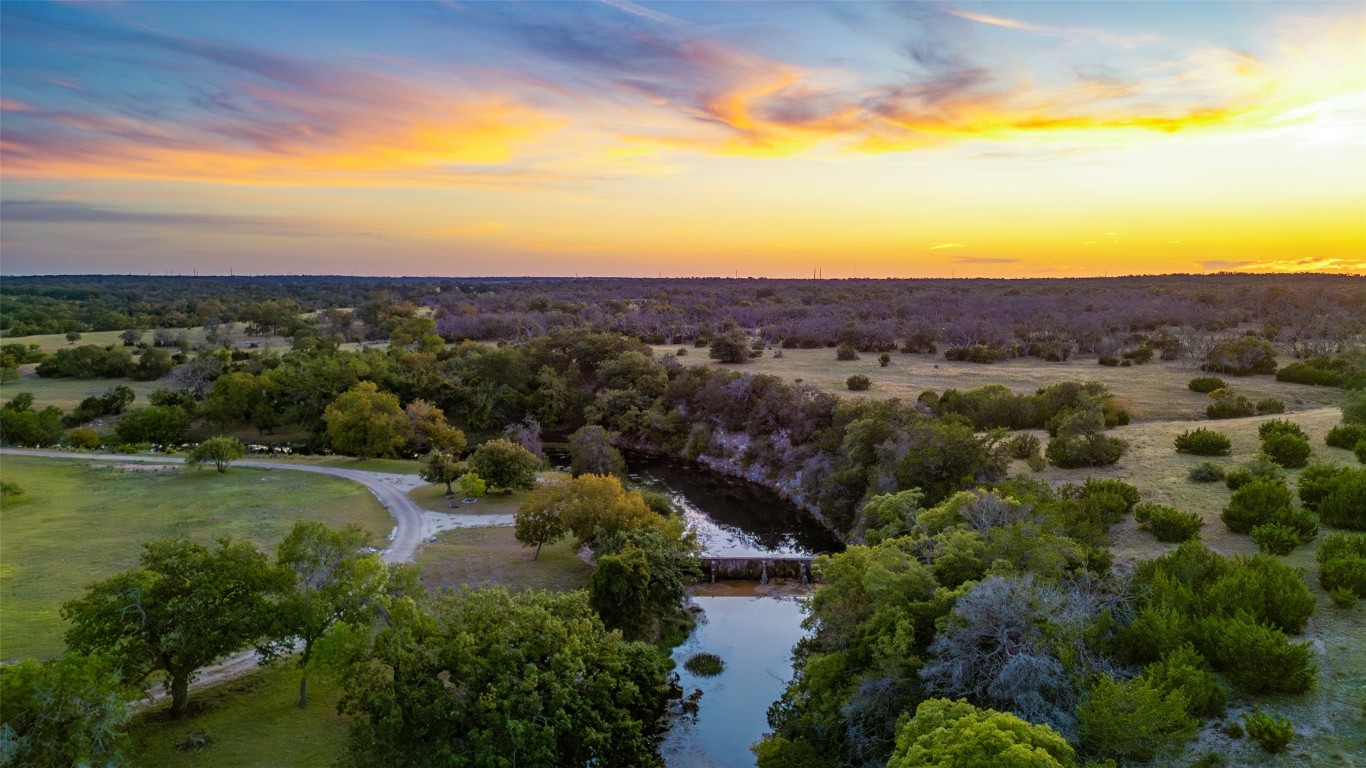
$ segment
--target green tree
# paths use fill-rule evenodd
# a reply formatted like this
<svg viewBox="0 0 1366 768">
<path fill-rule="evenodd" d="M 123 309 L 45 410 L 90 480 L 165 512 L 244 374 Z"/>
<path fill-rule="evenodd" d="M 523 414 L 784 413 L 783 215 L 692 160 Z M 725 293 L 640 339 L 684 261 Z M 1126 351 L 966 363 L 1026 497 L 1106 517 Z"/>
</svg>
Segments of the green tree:
<svg viewBox="0 0 1366 768">
<path fill-rule="evenodd" d="M 466 472 L 459 477 L 459 484 L 463 494 L 467 497 L 477 497 L 481 496 L 486 492 L 487 486 L 486 482 L 475 472 Z"/>
<path fill-rule="evenodd" d="M 914 717 L 904 718 L 897 728 L 896 746 L 887 768 L 1074 768 L 1077 764 L 1075 753 L 1064 738 L 1047 725 L 1034 725 L 1010 713 L 978 708 L 962 700 L 930 699 L 918 705 Z"/>
<path fill-rule="evenodd" d="M 119 337 L 124 346 L 135 346 L 141 341 L 143 333 L 139 330 L 135 329 L 127 329 L 120 333 Z"/>
<path fill-rule="evenodd" d="M 571 472 L 576 477 L 585 474 L 625 476 L 625 462 L 620 452 L 610 443 L 613 435 L 599 425 L 589 425 L 581 428 L 570 435 L 569 451 L 571 458 Z"/>
<path fill-rule="evenodd" d="M 352 764 L 393 766 L 474 765 L 502 768 L 543 765 L 626 767 L 660 766 L 661 762 L 655 748 L 665 701 L 666 656 L 653 646 L 625 641 L 603 627 L 590 608 L 586 592 L 512 594 L 501 588 L 474 591 L 467 588 L 440 596 L 430 612 L 402 600 L 389 613 L 390 625 L 377 637 L 373 659 L 354 666 L 345 683 L 343 711 L 358 718 L 349 752 Z"/>
<path fill-rule="evenodd" d="M 78 766 L 122 764 L 126 725 L 131 715 L 127 702 L 133 692 L 123 686 L 109 661 L 103 657 L 68 654 L 41 662 L 32 659 L 0 668 L 0 764 L 19 766 Z"/>
<path fill-rule="evenodd" d="M 499 438 L 482 443 L 468 459 L 469 467 L 479 475 L 489 486 L 509 490 L 528 490 L 535 486 L 536 473 L 541 467 L 541 461 L 533 454 L 517 443 L 503 438 Z"/>
<path fill-rule="evenodd" d="M 410 421 L 393 394 L 380 391 L 374 382 L 361 381 L 339 396 L 326 407 L 323 415 L 328 437 L 333 447 L 343 453 L 354 455 L 359 459 L 391 455 L 402 447 L 411 433 Z"/>
<path fill-rule="evenodd" d="M 272 599 L 288 587 L 289 573 L 271 566 L 265 556 L 248 542 L 221 538 L 213 549 L 189 540 L 163 539 L 146 543 L 138 566 L 90 586 L 86 595 L 62 605 L 61 616 L 73 624 L 65 635 L 68 648 L 81 653 L 105 653 L 114 663 L 124 681 L 135 685 L 154 672 L 163 671 L 169 679 L 173 716 L 184 715 L 188 699 L 188 684 L 198 670 L 262 637 L 268 630 L 272 615 Z"/>
<path fill-rule="evenodd" d="M 378 553 L 363 551 L 370 536 L 355 523 L 337 531 L 315 521 L 298 521 L 279 546 L 276 564 L 294 574 L 294 588 L 286 594 L 278 608 L 277 640 L 263 648 L 270 657 L 294 649 L 296 639 L 303 646 L 297 662 L 302 671 L 298 704 L 300 708 L 307 706 L 308 682 L 317 643 L 340 623 L 363 624 L 371 615 L 386 587 L 388 572 Z"/>
<path fill-rule="evenodd" d="M 175 363 L 170 354 L 165 349 L 151 348 L 144 351 L 140 357 L 137 364 L 130 373 L 131 378 L 140 381 L 150 381 L 158 379 L 173 371 Z"/>
<path fill-rule="evenodd" d="M 206 464 L 213 464 L 219 473 L 224 473 L 231 462 L 241 459 L 245 452 L 245 447 L 236 437 L 218 436 L 204 441 L 191 450 L 186 457 L 185 463 L 189 466 L 198 468 Z"/>
<path fill-rule="evenodd" d="M 744 363 L 750 361 L 750 342 L 744 331 L 737 327 L 732 327 L 714 337 L 710 345 L 709 357 L 723 363 Z"/>
<path fill-rule="evenodd" d="M 622 530 L 598 537 L 592 544 L 598 556 L 597 564 L 590 579 L 590 602 L 608 627 L 621 630 L 626 638 L 647 640 L 656 636 L 657 621 L 676 615 L 681 611 L 686 598 L 686 589 L 701 577 L 696 541 L 692 536 L 678 536 L 655 527 Z"/>
<path fill-rule="evenodd" d="M 538 559 L 541 548 L 545 543 L 552 543 L 563 537 L 566 532 L 559 497 L 543 498 L 545 494 L 537 491 L 526 498 L 519 507 L 514 519 L 514 537 L 525 546 L 535 546 L 536 550 L 533 559 Z"/>
<path fill-rule="evenodd" d="M 184 410 L 177 406 L 147 406 L 149 407 L 130 410 L 124 413 L 115 429 L 118 439 L 123 443 L 140 443 L 144 442 L 168 446 L 173 446 L 181 441 L 190 424 L 190 418 Z"/>
<path fill-rule="evenodd" d="M 7 444 L 31 447 L 43 447 L 57 444 L 61 440 L 63 433 L 62 411 L 51 405 L 40 412 L 32 409 L 33 397 L 31 393 L 22 392 L 0 407 L 0 440 Z"/>
<path fill-rule="evenodd" d="M 405 411 L 411 426 L 410 450 L 416 453 L 424 453 L 435 450 L 458 454 L 464 451 L 466 446 L 466 437 L 462 430 L 449 425 L 442 410 L 422 399 L 415 399 L 406 406 Z"/>
<path fill-rule="evenodd" d="M 448 495 L 453 493 L 452 484 L 464 473 L 466 466 L 465 462 L 459 461 L 450 452 L 435 450 L 425 455 L 419 467 L 419 477 L 426 482 L 436 484 L 445 483 Z"/>
</svg>

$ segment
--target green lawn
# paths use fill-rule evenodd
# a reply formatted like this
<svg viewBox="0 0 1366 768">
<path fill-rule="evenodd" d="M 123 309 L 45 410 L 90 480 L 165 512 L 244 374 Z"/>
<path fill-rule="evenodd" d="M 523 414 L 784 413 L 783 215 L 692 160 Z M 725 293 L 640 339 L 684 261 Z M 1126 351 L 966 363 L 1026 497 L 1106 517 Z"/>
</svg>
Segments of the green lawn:
<svg viewBox="0 0 1366 768">
<path fill-rule="evenodd" d="M 515 491 L 505 494 L 501 493 L 489 494 L 479 497 L 475 504 L 462 504 L 453 508 L 449 506 L 444 484 L 425 485 L 410 492 L 409 496 L 418 506 L 431 511 L 458 514 L 514 514 L 523 500 L 529 495 L 530 491 Z M 538 472 L 538 477 L 545 480 L 550 480 L 568 477 L 566 473 L 554 471 Z M 457 484 L 453 484 L 457 503 L 463 495 Z"/>
<path fill-rule="evenodd" d="M 195 690 L 190 696 L 190 715 L 180 720 L 166 720 L 164 713 L 169 703 L 137 715 L 132 725 L 132 764 L 144 766 L 210 766 L 214 768 L 285 767 L 310 768 L 332 764 L 345 743 L 350 720 L 336 712 L 341 685 L 317 673 L 310 678 L 310 705 L 302 710 L 297 707 L 299 671 L 291 664 L 283 663 L 204 690 Z M 199 733 L 212 741 L 199 751 L 177 748 Z"/>
<path fill-rule="evenodd" d="M 154 390 L 168 386 L 158 381 L 140 382 L 125 378 L 116 379 L 39 378 L 33 371 L 34 365 L 21 366 L 22 375 L 19 381 L 0 385 L 0 401 L 8 401 L 21 392 L 30 392 L 34 397 L 34 408 L 40 410 L 49 406 L 55 406 L 69 412 L 77 406 L 80 401 L 88 397 L 101 395 L 119 385 L 127 386 L 135 392 L 134 408 L 148 405 L 148 397 Z"/>
<path fill-rule="evenodd" d="M 61 603 L 80 595 L 87 585 L 135 564 L 141 552 L 140 542 L 167 536 L 185 536 L 204 541 L 226 534 L 249 538 L 269 553 L 296 519 L 320 520 L 336 526 L 357 522 L 379 539 L 392 528 L 392 518 L 367 489 L 349 481 L 308 473 L 234 467 L 223 476 L 213 471 L 5 456 L 0 461 L 0 475 L 23 488 L 24 494 L 0 507 L 0 660 L 60 653 L 64 626 L 57 612 Z"/>
<path fill-rule="evenodd" d="M 254 457 L 248 456 L 245 460 L 259 460 L 276 462 L 284 464 L 295 464 L 387 473 L 417 475 L 420 469 L 420 462 L 415 460 L 397 459 L 376 459 L 358 460 L 352 457 L 342 456 L 326 456 Z"/>
<path fill-rule="evenodd" d="M 569 590 L 586 587 L 592 569 L 577 557 L 568 538 L 543 547 L 538 559 L 533 559 L 534 548 L 525 547 L 515 539 L 512 527 L 456 529 L 440 533 L 436 542 L 424 545 L 417 558 L 426 586 L 434 590 L 464 585 L 499 584 L 514 589 Z"/>
</svg>

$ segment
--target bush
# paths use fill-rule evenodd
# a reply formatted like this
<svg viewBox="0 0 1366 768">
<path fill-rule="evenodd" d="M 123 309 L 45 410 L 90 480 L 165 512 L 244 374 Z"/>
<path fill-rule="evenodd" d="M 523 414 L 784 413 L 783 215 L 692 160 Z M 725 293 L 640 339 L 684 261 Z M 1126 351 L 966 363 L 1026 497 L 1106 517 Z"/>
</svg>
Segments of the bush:
<svg viewBox="0 0 1366 768">
<path fill-rule="evenodd" d="M 1255 405 L 1255 410 L 1257 415 L 1281 414 L 1285 412 L 1285 406 L 1284 401 L 1279 398 L 1273 397 L 1269 397 L 1257 401 Z"/>
<path fill-rule="evenodd" d="M 847 388 L 852 391 L 865 391 L 870 389 L 872 382 L 868 376 L 857 374 L 849 377 L 846 381 Z"/>
<path fill-rule="evenodd" d="M 1293 726 L 1288 720 L 1269 715 L 1254 706 L 1250 713 L 1244 713 L 1243 719 L 1249 738 L 1256 743 L 1266 752 L 1276 754 L 1285 751 L 1294 734 Z"/>
<path fill-rule="evenodd" d="M 81 427 L 68 431 L 66 438 L 67 447 L 78 450 L 93 450 L 99 448 L 102 443 L 102 439 L 96 430 L 86 427 Z"/>
<path fill-rule="evenodd" d="M 1359 424 L 1366 425 L 1366 388 L 1362 388 L 1349 395 L 1347 399 L 1341 407 L 1342 413 L 1342 423 L 1347 424 Z"/>
<path fill-rule="evenodd" d="M 1214 419 L 1238 418 L 1256 415 L 1258 409 L 1251 401 L 1244 397 L 1225 389 L 1214 393 L 1214 402 L 1207 406 L 1206 412 L 1207 418 Z"/>
<path fill-rule="evenodd" d="M 1253 695 L 1277 693 L 1300 694 L 1312 690 L 1317 674 L 1313 651 L 1309 643 L 1291 643 L 1283 632 L 1241 617 L 1209 617 L 1198 626 L 1197 650 L 1240 691 Z"/>
<path fill-rule="evenodd" d="M 988 364 L 1003 360 L 1008 356 L 1005 350 L 981 344 L 975 344 L 968 347 L 956 347 L 946 350 L 944 359 L 952 361 L 966 361 L 970 362 Z"/>
<path fill-rule="evenodd" d="M 1261 552 L 1274 555 L 1286 555 L 1293 551 L 1300 543 L 1300 536 L 1294 528 L 1277 523 L 1266 523 L 1252 527 L 1251 536 Z"/>
<path fill-rule="evenodd" d="M 1142 675 L 1153 683 L 1160 691 L 1181 693 L 1186 702 L 1186 710 L 1190 715 L 1201 718 L 1214 717 L 1223 714 L 1227 703 L 1228 691 L 1215 675 L 1206 660 L 1189 644 L 1184 644 L 1163 656 L 1159 661 L 1151 663 L 1144 668 Z"/>
<path fill-rule="evenodd" d="M 851 344 L 842 344 L 837 348 L 836 359 L 840 361 L 851 361 L 860 359 L 856 350 Z"/>
<path fill-rule="evenodd" d="M 1225 478 L 1225 472 L 1222 467 L 1209 461 L 1205 461 L 1197 465 L 1191 469 L 1188 476 L 1191 481 L 1204 483 L 1211 482 L 1217 482 Z"/>
<path fill-rule="evenodd" d="M 1275 463 L 1287 469 L 1292 469 L 1305 467 L 1312 452 L 1310 445 L 1305 438 L 1290 433 L 1276 432 L 1264 439 L 1262 445 L 1262 452 Z"/>
<path fill-rule="evenodd" d="M 1308 440 L 1308 436 L 1298 423 L 1283 419 L 1274 419 L 1261 423 L 1258 427 L 1258 437 L 1264 440 L 1274 434 L 1290 434 Z"/>
<path fill-rule="evenodd" d="M 688 658 L 684 664 L 685 668 L 697 675 L 704 677 L 712 677 L 721 674 L 725 667 L 723 660 L 718 655 L 704 652 L 695 654 Z"/>
<path fill-rule="evenodd" d="M 1074 468 L 1112 465 L 1118 461 L 1126 447 L 1125 441 L 1100 434 L 1091 434 L 1080 436 L 1060 436 L 1050 440 L 1045 451 L 1045 456 L 1050 463 L 1062 468 Z"/>
<path fill-rule="evenodd" d="M 1188 388 L 1192 391 L 1199 393 L 1207 394 L 1227 387 L 1226 382 L 1222 378 L 1205 376 L 1193 378 L 1188 384 Z"/>
<path fill-rule="evenodd" d="M 1330 526 L 1358 531 L 1366 531 L 1366 469 L 1355 469 L 1345 473 L 1335 488 L 1320 501 L 1317 510 L 1322 521 Z"/>
<path fill-rule="evenodd" d="M 1225 482 L 1228 488 L 1235 491 L 1244 485 L 1259 479 L 1283 482 L 1285 475 L 1284 469 L 1259 453 L 1244 465 L 1228 472 L 1225 477 Z"/>
<path fill-rule="evenodd" d="M 1359 463 L 1366 464 L 1366 439 L 1361 440 L 1354 447 L 1353 452 Z"/>
<path fill-rule="evenodd" d="M 1358 597 L 1366 597 L 1366 535 L 1354 534 L 1334 534 L 1325 538 L 1316 554 L 1316 558 L 1319 568 L 1319 580 L 1324 589 L 1330 592 L 1344 590 L 1352 593 Z"/>
<path fill-rule="evenodd" d="M 1308 509 L 1317 511 L 1319 503 L 1337 489 L 1339 485 L 1354 471 L 1351 467 L 1324 462 L 1317 462 L 1307 467 L 1299 476 L 1297 490 L 1300 501 Z"/>
<path fill-rule="evenodd" d="M 1327 386 L 1337 386 L 1341 379 L 1341 373 L 1335 370 L 1317 366 L 1311 361 L 1296 361 L 1280 368 L 1276 373 L 1277 381 L 1310 385 Z"/>
<path fill-rule="evenodd" d="M 1041 441 L 1037 436 L 1027 433 L 1020 433 L 1011 437 L 1004 445 L 1011 458 L 1026 460 L 1034 456 L 1041 455 Z"/>
<path fill-rule="evenodd" d="M 1345 449 L 1350 451 L 1360 442 L 1366 439 L 1366 424 L 1339 424 L 1331 429 L 1327 435 L 1325 441 L 1328 446 Z"/>
<path fill-rule="evenodd" d="M 1196 537 L 1204 521 L 1198 513 L 1184 512 L 1168 506 L 1156 504 L 1141 504 L 1134 508 L 1134 514 L 1140 529 L 1150 532 L 1160 541 L 1166 543 L 1180 543 Z"/>
<path fill-rule="evenodd" d="M 891 356 L 888 352 L 884 352 L 879 355 L 878 359 L 880 367 L 888 367 L 891 362 Z"/>
<path fill-rule="evenodd" d="M 1235 491 L 1229 504 L 1221 514 L 1221 519 L 1231 532 L 1245 534 L 1250 532 L 1253 527 L 1268 522 L 1278 513 L 1293 506 L 1290 492 L 1283 482 L 1258 479 L 1240 487 Z"/>
<path fill-rule="evenodd" d="M 1197 723 L 1186 711 L 1187 701 L 1179 692 L 1159 690 L 1152 681 L 1142 677 L 1121 682 L 1104 675 L 1077 709 L 1077 733 L 1080 744 L 1091 755 L 1118 760 L 1148 762 L 1158 757 L 1177 754 L 1181 745 L 1194 736 Z"/>
<path fill-rule="evenodd" d="M 1185 432 L 1175 438 L 1175 450 L 1180 453 L 1203 456 L 1226 456 L 1231 454 L 1232 447 L 1230 439 L 1224 433 L 1204 428 L 1200 428 Z"/>
<path fill-rule="evenodd" d="M 1271 374 L 1276 372 L 1276 350 L 1270 343 L 1252 336 L 1243 336 L 1238 338 L 1221 342 L 1214 347 L 1203 366 L 1204 370 L 1231 374 L 1239 376 L 1258 374 Z"/>
<path fill-rule="evenodd" d="M 1044 456 L 1040 454 L 1030 456 L 1026 460 L 1027 466 L 1034 472 L 1040 472 L 1047 468 L 1047 461 Z"/>
</svg>

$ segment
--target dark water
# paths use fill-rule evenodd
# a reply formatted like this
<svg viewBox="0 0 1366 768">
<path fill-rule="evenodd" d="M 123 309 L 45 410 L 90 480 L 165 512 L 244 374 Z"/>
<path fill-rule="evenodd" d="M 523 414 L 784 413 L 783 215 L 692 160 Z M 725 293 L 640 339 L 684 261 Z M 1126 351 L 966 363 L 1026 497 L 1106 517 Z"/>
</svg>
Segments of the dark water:
<svg viewBox="0 0 1366 768">
<path fill-rule="evenodd" d="M 802 556 L 839 551 L 844 547 L 831 533 L 804 513 L 767 490 L 744 481 L 720 476 L 682 461 L 632 455 L 628 457 L 628 470 L 644 486 L 667 494 L 684 515 L 690 528 L 695 531 L 706 555 L 722 557 Z"/>
<path fill-rule="evenodd" d="M 703 692 L 696 715 L 676 716 L 660 748 L 667 768 L 754 768 L 755 758 L 748 748 L 769 730 L 766 719 L 767 706 L 777 699 L 791 676 L 790 650 L 805 633 L 800 626 L 803 614 L 799 598 L 793 595 L 771 596 L 696 596 L 692 599 L 702 610 L 697 629 L 673 654 L 685 693 L 698 689 Z M 682 665 L 690 656 L 703 651 L 721 656 L 726 667 L 719 676 L 708 678 L 695 676 Z"/>
</svg>

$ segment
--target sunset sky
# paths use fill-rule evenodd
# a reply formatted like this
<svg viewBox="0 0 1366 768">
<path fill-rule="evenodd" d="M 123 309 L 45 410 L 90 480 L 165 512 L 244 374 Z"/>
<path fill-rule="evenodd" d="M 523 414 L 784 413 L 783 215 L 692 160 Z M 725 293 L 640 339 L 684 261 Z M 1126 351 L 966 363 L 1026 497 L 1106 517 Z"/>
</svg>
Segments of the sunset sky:
<svg viewBox="0 0 1366 768">
<path fill-rule="evenodd" d="M 0 272 L 9 275 L 54 273 L 223 274 L 756 276 L 823 277 L 1059 276 L 1212 271 L 1366 271 L 1366 2 L 1080 3 L 643 3 L 605 0 L 575 3 L 0 3 Z"/>
</svg>

